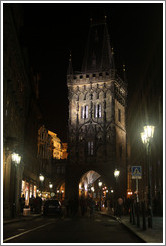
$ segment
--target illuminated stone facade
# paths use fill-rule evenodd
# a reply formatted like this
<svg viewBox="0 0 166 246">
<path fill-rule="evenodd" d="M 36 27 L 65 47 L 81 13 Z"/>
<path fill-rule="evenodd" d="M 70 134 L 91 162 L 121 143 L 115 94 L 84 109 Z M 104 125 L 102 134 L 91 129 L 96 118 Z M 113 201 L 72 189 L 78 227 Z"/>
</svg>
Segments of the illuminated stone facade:
<svg viewBox="0 0 166 246">
<path fill-rule="evenodd" d="M 85 54 L 85 58 L 83 63 L 82 72 L 73 73 L 72 70 L 71 58 L 67 78 L 69 105 L 69 159 L 67 183 L 67 187 L 69 187 L 68 193 L 71 193 L 71 189 L 76 194 L 78 190 L 78 184 L 82 176 L 88 171 L 93 170 L 100 174 L 108 184 L 114 186 L 115 181 L 113 175 L 114 169 L 118 168 L 121 174 L 119 178 L 119 193 L 124 194 L 125 196 L 126 182 L 126 102 L 127 92 L 126 83 L 118 75 L 114 65 L 113 49 L 111 50 L 106 22 L 105 21 L 91 26 L 89 40 L 89 45 Z M 72 177 L 74 181 L 72 181 L 73 187 L 71 188 L 71 181 L 70 177 Z"/>
<path fill-rule="evenodd" d="M 57 134 L 52 132 L 48 130 L 48 134 L 52 137 L 53 147 L 53 158 L 58 159 L 67 159 L 68 154 L 67 151 L 67 143 L 62 143 L 60 139 L 57 136 Z"/>
</svg>

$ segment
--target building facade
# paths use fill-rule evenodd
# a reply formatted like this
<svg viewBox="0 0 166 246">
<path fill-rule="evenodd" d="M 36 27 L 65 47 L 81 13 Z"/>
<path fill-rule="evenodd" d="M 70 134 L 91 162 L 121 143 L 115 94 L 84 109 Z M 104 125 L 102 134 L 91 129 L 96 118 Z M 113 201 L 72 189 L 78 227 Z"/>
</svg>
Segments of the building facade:
<svg viewBox="0 0 166 246">
<path fill-rule="evenodd" d="M 51 136 L 53 144 L 53 158 L 58 159 L 67 159 L 68 154 L 67 151 L 67 143 L 62 143 L 60 139 L 57 136 L 57 134 L 52 132 L 48 130 L 48 134 Z"/>
<path fill-rule="evenodd" d="M 28 108 L 31 90 L 27 68 L 25 64 L 25 58 L 23 50 L 20 44 L 21 29 L 23 25 L 22 13 L 19 5 L 5 4 L 3 6 L 3 60 L 3 98 L 3 212 L 4 217 L 14 217 L 20 212 L 19 199 L 21 195 L 21 190 L 23 175 L 25 164 L 24 151 L 25 129 L 26 121 L 28 114 Z M 13 161 L 12 157 L 14 153 L 21 157 L 20 162 Z"/>
<path fill-rule="evenodd" d="M 109 186 L 115 187 L 114 171 L 117 167 L 120 171 L 118 193 L 125 196 L 126 182 L 126 105 L 127 89 L 126 82 L 119 76 L 115 67 L 113 50 L 110 45 L 110 40 L 108 31 L 106 21 L 102 21 L 99 23 L 91 23 L 89 35 L 81 72 L 73 72 L 71 57 L 67 77 L 69 108 L 69 162 L 67 166 L 66 188 L 67 196 L 78 196 L 78 189 L 80 181 L 83 175 L 91 171 L 91 170 L 99 174 Z"/>
</svg>

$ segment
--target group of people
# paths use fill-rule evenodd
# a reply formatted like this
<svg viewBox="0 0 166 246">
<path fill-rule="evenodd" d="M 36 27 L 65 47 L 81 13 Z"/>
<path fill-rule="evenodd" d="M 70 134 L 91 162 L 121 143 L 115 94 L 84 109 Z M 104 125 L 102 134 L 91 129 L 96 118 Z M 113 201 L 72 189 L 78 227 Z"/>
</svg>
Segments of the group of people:
<svg viewBox="0 0 166 246">
<path fill-rule="evenodd" d="M 36 213 L 40 213 L 41 212 L 42 202 L 42 201 L 41 197 L 37 196 L 36 197 L 36 198 L 32 195 L 30 199 L 29 200 L 30 211 Z"/>
<path fill-rule="evenodd" d="M 36 213 L 40 213 L 41 211 L 42 204 L 42 200 L 41 197 L 37 196 L 36 195 L 36 199 L 32 194 L 31 198 L 29 198 L 29 201 L 30 211 Z M 20 210 L 21 214 L 23 214 L 23 210 L 25 207 L 25 200 L 24 193 L 21 198 L 19 200 L 20 206 Z"/>
<path fill-rule="evenodd" d="M 95 206 L 96 206 L 95 201 L 91 198 L 90 197 L 88 198 L 83 197 L 85 196 L 81 196 L 79 200 L 73 199 L 66 199 L 65 201 L 66 213 L 67 217 L 76 215 L 79 210 L 80 207 L 80 212 L 83 217 L 89 210 L 90 217 L 91 216 L 94 214 Z"/>
</svg>

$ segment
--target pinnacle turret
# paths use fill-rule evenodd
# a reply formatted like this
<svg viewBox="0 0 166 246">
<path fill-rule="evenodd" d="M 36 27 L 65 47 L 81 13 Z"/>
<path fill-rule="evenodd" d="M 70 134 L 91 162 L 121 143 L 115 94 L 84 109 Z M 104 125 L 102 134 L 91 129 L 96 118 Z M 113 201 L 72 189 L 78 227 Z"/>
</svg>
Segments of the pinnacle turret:
<svg viewBox="0 0 166 246">
<path fill-rule="evenodd" d="M 69 65 L 68 66 L 67 75 L 73 75 L 73 71 L 72 62 L 72 56 L 70 51 Z"/>
</svg>

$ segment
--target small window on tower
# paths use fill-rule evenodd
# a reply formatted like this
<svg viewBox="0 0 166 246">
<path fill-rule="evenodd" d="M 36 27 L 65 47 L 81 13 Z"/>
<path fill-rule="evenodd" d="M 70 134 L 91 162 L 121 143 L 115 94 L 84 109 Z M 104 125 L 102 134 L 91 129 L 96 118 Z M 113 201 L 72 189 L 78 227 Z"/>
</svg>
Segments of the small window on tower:
<svg viewBox="0 0 166 246">
<path fill-rule="evenodd" d="M 81 118 L 84 118 L 82 119 L 87 118 L 88 118 L 88 106 L 86 105 L 87 106 L 82 106 L 81 109 Z"/>
<path fill-rule="evenodd" d="M 101 104 L 95 105 L 95 109 L 94 107 L 95 113 L 95 118 L 101 118 Z"/>
<path fill-rule="evenodd" d="M 88 155 L 91 155 L 91 157 L 94 153 L 94 148 L 93 143 L 94 142 L 90 141 L 88 143 Z"/>
</svg>

